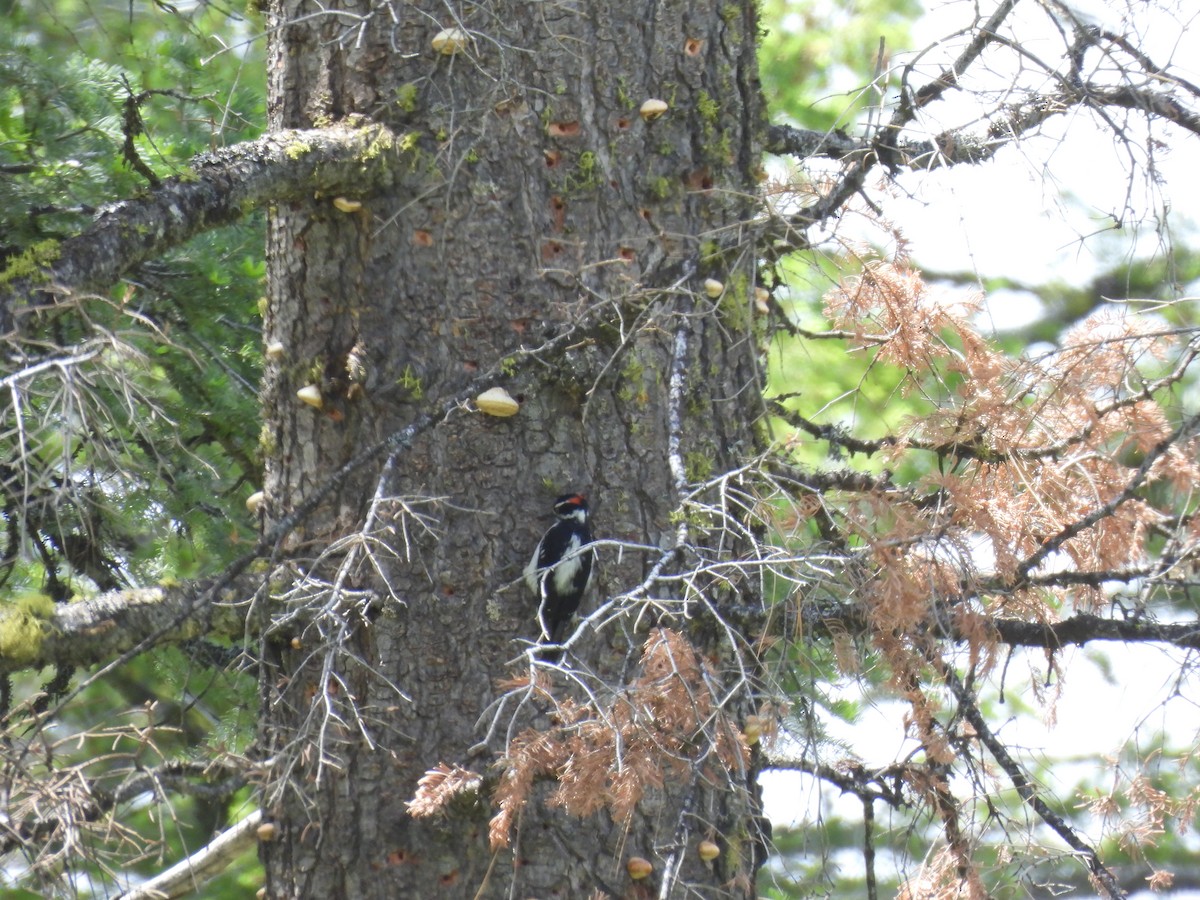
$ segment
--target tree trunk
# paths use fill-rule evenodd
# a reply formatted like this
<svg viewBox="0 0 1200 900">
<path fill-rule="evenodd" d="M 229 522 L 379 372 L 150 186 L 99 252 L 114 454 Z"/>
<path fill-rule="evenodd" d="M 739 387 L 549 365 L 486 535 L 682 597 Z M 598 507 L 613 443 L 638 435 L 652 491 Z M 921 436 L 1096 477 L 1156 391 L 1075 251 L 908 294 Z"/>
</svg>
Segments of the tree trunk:
<svg viewBox="0 0 1200 900">
<path fill-rule="evenodd" d="M 278 521 L 364 448 L 417 422 L 422 413 L 486 373 L 522 403 L 518 416 L 496 419 L 464 405 L 395 441 L 389 461 L 351 476 L 281 547 L 264 599 L 263 738 L 271 756 L 263 808 L 279 830 L 263 850 L 269 897 L 428 897 L 751 896 L 758 861 L 754 764 L 742 737 L 720 742 L 753 701 L 704 609 L 735 601 L 738 586 L 717 579 L 697 594 L 647 576 L 678 571 L 706 540 L 705 524 L 684 510 L 684 491 L 754 449 L 753 421 L 759 414 L 753 293 L 755 253 L 739 241 L 739 225 L 751 216 L 763 123 L 754 54 L 756 26 L 752 2 L 666 4 L 493 2 L 465 6 L 456 24 L 439 2 L 382 5 L 348 0 L 316 8 L 299 0 L 272 0 L 270 64 L 272 129 L 312 127 L 362 116 L 392 127 L 416 156 L 389 192 L 280 204 L 269 217 L 266 340 L 274 349 L 264 385 L 267 524 Z M 675 666 L 700 672 L 719 702 L 663 765 L 665 784 L 647 789 L 631 816 L 610 802 L 618 778 L 600 782 L 595 813 L 581 817 L 545 802 L 558 771 L 541 772 L 507 834 L 490 833 L 508 740 L 529 726 L 548 734 L 565 723 L 553 704 L 586 686 L 597 709 L 615 709 L 631 681 L 654 693 L 680 673 L 642 671 L 641 660 L 651 621 L 683 633 L 703 655 Z M 641 549 L 601 547 L 598 577 L 581 615 L 611 601 L 610 613 L 577 634 L 568 656 L 574 677 L 543 673 L 544 692 L 506 694 L 500 679 L 528 677 L 533 660 L 520 652 L 537 636 L 536 603 L 519 578 L 559 492 L 587 492 L 597 538 L 629 541 Z M 435 816 L 414 819 L 406 807 L 424 773 L 442 762 L 486 777 Z M 460 53 L 437 53 L 431 42 L 444 26 L 466 30 Z M 633 855 L 653 863 L 650 878 L 632 882 L 625 867 Z M 694 847 L 712 837 L 724 851 L 715 864 L 700 861 Z M 657 120 L 638 114 L 651 97 L 670 105 Z M 320 391 L 320 409 L 296 398 L 306 385 Z M 725 282 L 719 301 L 703 291 L 705 277 Z M 658 633 L 658 648 L 687 651 Z"/>
</svg>

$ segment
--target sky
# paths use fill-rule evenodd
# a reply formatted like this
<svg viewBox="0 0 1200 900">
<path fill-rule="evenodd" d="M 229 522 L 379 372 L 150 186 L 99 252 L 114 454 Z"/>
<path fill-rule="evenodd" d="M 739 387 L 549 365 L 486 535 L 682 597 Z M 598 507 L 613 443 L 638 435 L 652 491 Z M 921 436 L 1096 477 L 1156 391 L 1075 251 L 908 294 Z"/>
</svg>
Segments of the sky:
<svg viewBox="0 0 1200 900">
<path fill-rule="evenodd" d="M 1162 132 L 1168 140 L 1157 148 L 1153 162 L 1162 182 L 1148 176 L 1142 154 L 1115 145 L 1111 135 L 1093 127 L 1082 116 L 1052 119 L 1042 135 L 1000 152 L 994 161 L 978 166 L 962 166 L 935 176 L 904 176 L 899 182 L 909 194 L 884 201 L 889 218 L 902 223 L 919 265 L 933 271 L 976 271 L 982 276 L 1007 275 L 1030 285 L 1054 279 L 1082 285 L 1103 268 L 1111 267 L 1133 248 L 1139 257 L 1162 251 L 1164 223 L 1176 240 L 1195 244 L 1200 222 L 1200 154 L 1196 137 L 1179 130 Z M 1125 5 L 1118 0 L 1071 0 L 1081 17 L 1135 40 L 1155 62 L 1200 85 L 1200 9 L 1182 11 L 1194 2 L 1158 1 L 1180 9 L 1155 12 L 1144 0 L 1132 0 L 1137 14 L 1127 22 L 1117 13 Z M 929 11 L 914 30 L 914 47 L 928 47 L 972 23 L 977 6 L 972 0 L 928 1 Z M 1054 59 L 1062 44 L 1036 0 L 1023 0 L 1013 13 L 1013 32 L 1021 36 L 1021 49 L 1032 57 Z M 978 112 L 964 99 L 927 123 L 931 134 L 948 124 L 970 121 Z M 995 64 L 989 69 L 998 83 L 1039 87 L 1045 81 L 1023 64 L 1021 74 Z M 997 327 L 1003 329 L 1037 313 L 1036 305 L 1007 310 L 1016 300 L 1010 297 L 995 312 Z M 939 65 L 962 45 L 961 39 L 941 44 L 947 51 L 921 57 Z M 1146 132 L 1134 129 L 1132 138 L 1143 139 Z M 1126 227 L 1112 230 L 1117 219 Z M 995 4 L 983 3 L 985 13 Z"/>
</svg>

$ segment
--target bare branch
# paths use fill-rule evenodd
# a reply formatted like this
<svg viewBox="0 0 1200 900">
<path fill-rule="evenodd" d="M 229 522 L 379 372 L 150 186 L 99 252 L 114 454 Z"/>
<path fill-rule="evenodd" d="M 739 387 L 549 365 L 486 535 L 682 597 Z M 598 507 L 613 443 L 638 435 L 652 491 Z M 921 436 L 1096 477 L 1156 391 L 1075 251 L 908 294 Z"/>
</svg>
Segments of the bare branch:
<svg viewBox="0 0 1200 900">
<path fill-rule="evenodd" d="M 997 641 L 1013 646 L 1041 648 L 1053 651 L 1068 646 L 1081 646 L 1095 642 L 1113 642 L 1147 644 L 1163 644 L 1189 650 L 1200 649 L 1200 622 L 1159 623 L 1130 618 L 1111 618 L 1088 613 L 1077 613 L 1058 622 L 1038 622 L 1000 616 L 987 618 L 986 626 Z M 771 621 L 770 631 L 785 632 L 791 622 L 802 621 L 810 635 L 856 634 L 870 635 L 874 626 L 866 610 L 861 604 L 814 601 L 799 603 L 788 615 L 775 611 Z M 957 603 L 943 602 L 935 605 L 929 616 L 919 627 L 950 641 L 963 643 L 977 639 L 978 635 L 968 635 L 955 622 L 955 610 L 961 606 L 961 600 Z M 747 618 L 762 618 L 764 614 L 756 613 Z"/>
<path fill-rule="evenodd" d="M 898 167 L 922 171 L 957 164 L 976 164 L 991 158 L 1007 142 L 991 138 L 983 139 L 975 135 L 959 131 L 946 131 L 930 140 L 907 140 L 894 142 L 889 162 Z M 802 159 L 825 158 L 847 162 L 865 159 L 874 152 L 869 141 L 857 140 L 841 132 L 823 132 L 784 125 L 769 126 L 765 149 L 770 153 L 795 156 Z"/>
<path fill-rule="evenodd" d="M 861 142 L 840 131 L 829 132 L 798 128 L 793 126 L 776 124 L 769 126 L 765 147 L 767 152 L 779 155 L 792 155 L 802 159 L 821 158 L 844 160 L 866 151 L 866 146 Z"/>
<path fill-rule="evenodd" d="M 119 900 L 158 900 L 183 896 L 190 893 L 226 869 L 237 856 L 257 840 L 257 831 L 262 823 L 262 810 L 255 810 L 245 818 L 216 837 L 207 845 L 180 862 L 146 882 L 137 888 L 120 895 Z"/>
<path fill-rule="evenodd" d="M 975 730 L 977 737 L 1004 770 L 1019 795 L 1051 829 L 1061 837 L 1065 843 L 1082 856 L 1096 881 L 1114 900 L 1127 896 L 1115 875 L 1101 861 L 1095 849 L 1082 839 L 1066 820 L 1048 806 L 1019 765 L 992 731 L 970 692 L 954 670 L 939 661 L 935 661 L 941 671 L 946 682 L 958 700 L 962 714 Z"/>
<path fill-rule="evenodd" d="M 23 773 L 7 786 L 8 815 L 0 840 L 0 852 L 8 853 L 23 846 L 34 847 L 53 844 L 64 830 L 75 830 L 85 823 L 98 823 L 102 829 L 105 817 L 118 807 L 133 802 L 144 794 L 192 796 L 226 800 L 247 784 L 245 772 L 225 766 L 215 769 L 208 763 L 171 761 L 158 766 L 139 765 L 136 771 L 131 770 L 116 789 L 106 789 L 84 771 L 87 763 L 70 770 L 70 777 L 58 781 L 42 782 L 30 779 Z M 111 741 L 121 726 L 106 733 Z M 19 770 L 20 766 L 10 766 L 9 775 Z M 52 756 L 54 751 L 43 748 L 47 756 Z"/>
<path fill-rule="evenodd" d="M 999 28 L 1012 12 L 1019 0 L 1003 0 L 985 23 L 975 31 L 974 36 L 968 45 L 949 67 L 945 69 L 932 81 L 926 84 L 910 97 L 905 93 L 891 123 L 891 127 L 896 130 L 911 121 L 918 110 L 941 98 L 947 90 L 957 86 L 961 77 L 991 43 L 997 40 Z"/>
<path fill-rule="evenodd" d="M 1098 641 L 1116 641 L 1128 643 L 1163 643 L 1186 649 L 1200 649 L 1200 622 L 1158 623 L 1106 618 L 1085 613 L 1078 613 L 1060 622 L 1046 624 L 1006 618 L 993 619 L 992 624 L 1000 641 L 1015 646 L 1042 647 L 1053 650 L 1069 645 L 1082 645 Z"/>
<path fill-rule="evenodd" d="M 944 131 L 929 140 L 891 140 L 882 158 L 890 167 L 922 171 L 962 164 L 978 164 L 991 159 L 999 150 L 1032 133 L 1048 121 L 1083 107 L 1099 110 L 1107 107 L 1140 111 L 1176 125 L 1193 134 L 1200 134 L 1200 116 L 1168 93 L 1130 86 L 1065 85 L 1060 91 L 1031 95 L 1005 107 L 990 119 L 984 135 L 958 129 Z M 773 125 L 769 127 L 765 150 L 772 153 L 795 156 L 802 159 L 826 158 L 854 164 L 868 170 L 877 153 L 875 143 L 865 139 L 856 139 L 840 132 L 823 132 L 784 125 Z"/>
<path fill-rule="evenodd" d="M 877 800 L 897 809 L 901 808 L 905 803 L 902 787 L 908 773 L 908 765 L 896 764 L 876 769 L 869 769 L 859 762 L 849 759 L 841 760 L 835 765 L 815 762 L 806 756 L 798 758 L 768 753 L 766 766 L 768 770 L 801 772 L 810 775 L 862 800 L 865 805 Z"/>
</svg>

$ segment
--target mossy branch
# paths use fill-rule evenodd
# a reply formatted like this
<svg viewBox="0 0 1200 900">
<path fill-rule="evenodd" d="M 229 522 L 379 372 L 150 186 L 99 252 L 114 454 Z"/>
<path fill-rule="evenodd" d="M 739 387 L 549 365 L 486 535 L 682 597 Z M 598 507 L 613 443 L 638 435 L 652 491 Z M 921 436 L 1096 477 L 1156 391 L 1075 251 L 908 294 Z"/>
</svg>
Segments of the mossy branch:
<svg viewBox="0 0 1200 900">
<path fill-rule="evenodd" d="M 107 663 L 142 643 L 148 635 L 157 635 L 160 640 L 179 641 L 220 632 L 239 635 L 244 624 L 237 616 L 238 607 L 262 585 L 262 575 L 248 574 L 221 587 L 214 594 L 212 580 L 108 592 L 81 602 L 55 605 L 37 616 L 38 638 L 10 648 L 0 642 L 0 675 L 53 666 L 87 666 Z M 13 610 L 0 624 L 19 622 L 29 631 L 31 613 L 25 610 Z"/>
<path fill-rule="evenodd" d="M 21 258 L 21 264 L 0 272 L 0 334 L 10 332 L 22 306 L 56 301 L 57 296 L 83 291 L 106 290 L 137 265 L 183 243 L 199 233 L 234 222 L 268 203 L 311 199 L 315 196 L 342 194 L 365 196 L 391 186 L 402 159 L 416 152 L 410 141 L 401 140 L 381 125 L 347 121 L 327 128 L 273 133 L 253 141 L 196 156 L 187 172 L 164 181 L 141 197 L 105 206 L 88 230 L 53 247 L 41 247 L 36 259 Z"/>
</svg>

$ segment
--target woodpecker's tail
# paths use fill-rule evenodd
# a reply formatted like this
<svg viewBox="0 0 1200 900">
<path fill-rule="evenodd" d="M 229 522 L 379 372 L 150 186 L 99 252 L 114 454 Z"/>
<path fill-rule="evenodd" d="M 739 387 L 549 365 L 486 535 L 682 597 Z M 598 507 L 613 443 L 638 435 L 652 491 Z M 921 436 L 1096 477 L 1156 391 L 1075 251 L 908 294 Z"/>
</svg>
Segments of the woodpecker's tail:
<svg viewBox="0 0 1200 900">
<path fill-rule="evenodd" d="M 537 659 L 548 664 L 557 665 L 562 659 L 564 652 L 560 647 L 541 648 L 537 653 Z"/>
<path fill-rule="evenodd" d="M 568 621 L 543 622 L 542 640 L 544 644 L 557 645 L 566 637 Z M 561 661 L 564 653 L 561 647 L 551 646 L 538 652 L 537 658 L 545 662 L 556 664 Z"/>
</svg>

